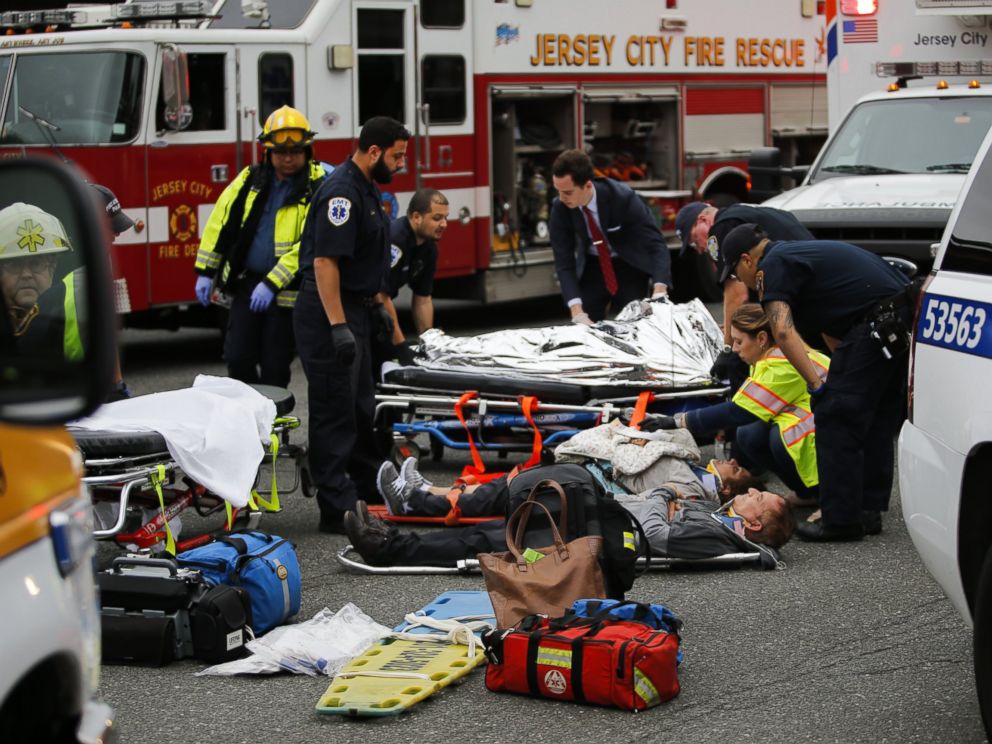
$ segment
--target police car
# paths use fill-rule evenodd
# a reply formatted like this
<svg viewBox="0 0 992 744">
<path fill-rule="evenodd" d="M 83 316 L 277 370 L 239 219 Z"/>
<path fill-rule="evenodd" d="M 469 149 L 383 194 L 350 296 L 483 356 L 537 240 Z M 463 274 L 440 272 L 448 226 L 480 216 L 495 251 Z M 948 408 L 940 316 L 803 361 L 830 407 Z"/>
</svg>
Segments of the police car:
<svg viewBox="0 0 992 744">
<path fill-rule="evenodd" d="M 933 270 L 923 286 L 914 321 L 909 380 L 908 417 L 899 437 L 900 490 L 906 522 L 913 541 L 925 565 L 965 620 L 973 625 L 975 674 L 985 728 L 992 733 L 992 493 L 992 387 L 987 383 L 992 376 L 992 151 L 992 134 L 986 138 L 974 162 L 938 249 Z"/>
</svg>

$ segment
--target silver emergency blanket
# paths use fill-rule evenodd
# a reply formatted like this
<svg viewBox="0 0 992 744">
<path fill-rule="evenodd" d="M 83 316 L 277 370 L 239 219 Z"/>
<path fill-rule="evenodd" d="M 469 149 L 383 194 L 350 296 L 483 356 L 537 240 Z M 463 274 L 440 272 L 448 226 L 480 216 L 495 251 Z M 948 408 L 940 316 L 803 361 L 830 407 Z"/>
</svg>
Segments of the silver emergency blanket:
<svg viewBox="0 0 992 744">
<path fill-rule="evenodd" d="M 425 368 L 472 374 L 492 374 L 523 380 L 532 379 L 589 385 L 634 385 L 650 389 L 680 389 L 714 385 L 709 371 L 723 344 L 723 334 L 708 310 L 698 298 L 683 304 L 674 304 L 666 299 L 630 302 L 613 321 L 602 321 L 592 326 L 572 324 L 540 328 L 511 329 L 467 337 L 452 337 L 435 328 L 421 335 L 417 365 Z"/>
</svg>

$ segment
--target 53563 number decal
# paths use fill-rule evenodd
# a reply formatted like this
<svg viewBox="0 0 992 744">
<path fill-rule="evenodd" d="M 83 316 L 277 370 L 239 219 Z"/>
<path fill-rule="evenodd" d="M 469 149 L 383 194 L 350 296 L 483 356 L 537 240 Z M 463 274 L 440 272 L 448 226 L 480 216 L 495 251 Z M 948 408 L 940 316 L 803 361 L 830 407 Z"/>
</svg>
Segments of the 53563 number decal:
<svg viewBox="0 0 992 744">
<path fill-rule="evenodd" d="M 925 295 L 915 333 L 917 342 L 956 350 L 966 353 L 992 357 L 992 333 L 986 334 L 985 329 L 992 316 L 992 305 L 984 303 L 936 295 Z"/>
</svg>

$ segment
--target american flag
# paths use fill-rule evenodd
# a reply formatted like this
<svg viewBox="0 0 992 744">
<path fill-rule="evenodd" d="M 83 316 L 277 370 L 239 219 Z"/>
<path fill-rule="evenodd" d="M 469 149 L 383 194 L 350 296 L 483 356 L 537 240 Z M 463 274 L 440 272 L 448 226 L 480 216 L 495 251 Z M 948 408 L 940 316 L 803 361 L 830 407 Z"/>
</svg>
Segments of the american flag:
<svg viewBox="0 0 992 744">
<path fill-rule="evenodd" d="M 871 18 L 869 19 L 847 20 L 842 21 L 842 37 L 844 43 L 872 43 L 878 41 L 878 24 L 877 19 Z"/>
</svg>

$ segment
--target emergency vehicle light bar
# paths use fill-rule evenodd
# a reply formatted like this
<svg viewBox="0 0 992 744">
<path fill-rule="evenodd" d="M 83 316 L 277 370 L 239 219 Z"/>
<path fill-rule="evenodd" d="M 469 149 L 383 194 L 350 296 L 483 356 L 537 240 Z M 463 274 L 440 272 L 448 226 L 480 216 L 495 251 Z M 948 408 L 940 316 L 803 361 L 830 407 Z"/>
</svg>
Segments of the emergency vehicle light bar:
<svg viewBox="0 0 992 744">
<path fill-rule="evenodd" d="M 19 28 L 50 25 L 67 25 L 75 23 L 87 23 L 88 15 L 83 11 L 59 10 L 38 10 L 36 11 L 9 11 L 0 13 L 0 26 Z"/>
<path fill-rule="evenodd" d="M 939 76 L 944 77 L 992 75 L 992 59 L 981 60 L 941 62 L 882 62 L 876 64 L 876 75 L 883 78 L 892 77 L 910 77 Z"/>
<path fill-rule="evenodd" d="M 141 20 L 164 19 L 195 18 L 209 17 L 211 13 L 211 3 L 207 0 L 174 0 L 170 2 L 147 2 L 120 4 L 115 5 L 114 10 L 115 17 L 122 20 Z"/>
</svg>

